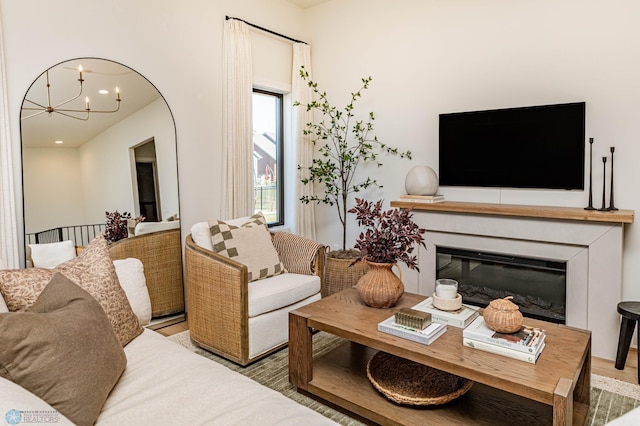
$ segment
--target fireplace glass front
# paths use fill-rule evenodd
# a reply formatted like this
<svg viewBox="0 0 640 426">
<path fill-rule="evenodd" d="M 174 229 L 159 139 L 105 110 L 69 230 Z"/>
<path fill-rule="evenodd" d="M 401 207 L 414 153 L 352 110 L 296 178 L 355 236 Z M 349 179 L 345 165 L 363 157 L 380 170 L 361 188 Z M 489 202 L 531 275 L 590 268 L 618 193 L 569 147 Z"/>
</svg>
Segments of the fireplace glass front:
<svg viewBox="0 0 640 426">
<path fill-rule="evenodd" d="M 437 278 L 448 278 L 457 280 L 459 284 L 459 292 L 463 298 L 463 303 L 482 307 L 486 307 L 492 300 L 513 295 L 512 301 L 517 304 L 525 317 L 530 317 L 563 324 L 565 323 L 566 292 L 566 262 L 530 258 L 445 247 L 436 247 Z"/>
</svg>

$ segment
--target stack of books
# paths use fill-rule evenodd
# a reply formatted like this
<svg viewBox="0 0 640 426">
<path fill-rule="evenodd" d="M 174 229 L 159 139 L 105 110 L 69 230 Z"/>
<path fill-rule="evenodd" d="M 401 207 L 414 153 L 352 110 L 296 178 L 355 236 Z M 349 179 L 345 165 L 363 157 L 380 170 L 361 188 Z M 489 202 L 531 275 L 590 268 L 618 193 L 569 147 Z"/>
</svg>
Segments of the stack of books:
<svg viewBox="0 0 640 426">
<path fill-rule="evenodd" d="M 479 308 L 463 304 L 461 308 L 455 311 L 444 311 L 433 306 L 433 298 L 429 297 L 412 308 L 416 310 L 426 312 L 431 314 L 431 321 L 441 323 L 459 328 L 465 328 L 475 319 L 479 316 L 478 309 Z"/>
<path fill-rule="evenodd" d="M 400 200 L 409 202 L 430 203 L 438 203 L 444 201 L 444 195 L 439 194 L 427 196 L 400 194 Z"/>
<path fill-rule="evenodd" d="M 535 364 L 544 348 L 545 344 L 546 335 L 544 330 L 537 328 L 529 327 L 525 325 L 518 331 L 514 333 L 500 333 L 493 330 L 487 326 L 482 316 L 478 316 L 468 327 L 463 330 L 463 344 L 466 346 Z"/>
<path fill-rule="evenodd" d="M 443 334 L 446 330 L 446 325 L 440 323 L 432 322 L 423 329 L 397 324 L 395 315 L 379 323 L 377 329 L 379 331 L 409 340 L 427 345 L 430 344 Z"/>
</svg>

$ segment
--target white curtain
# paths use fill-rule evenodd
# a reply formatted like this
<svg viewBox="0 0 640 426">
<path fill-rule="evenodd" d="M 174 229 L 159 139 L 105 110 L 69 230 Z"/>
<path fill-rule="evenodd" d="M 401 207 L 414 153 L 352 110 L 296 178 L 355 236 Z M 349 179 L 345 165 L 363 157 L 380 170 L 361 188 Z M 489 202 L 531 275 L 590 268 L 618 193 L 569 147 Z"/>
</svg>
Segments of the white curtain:
<svg viewBox="0 0 640 426">
<path fill-rule="evenodd" d="M 7 90 L 1 19 L 0 21 L 0 268 L 4 269 L 11 268 L 19 268 L 20 264 L 18 244 L 18 230 L 14 181 L 14 167 L 9 115 L 8 111 Z"/>
<path fill-rule="evenodd" d="M 309 175 L 307 168 L 312 164 L 313 154 L 313 146 L 310 136 L 305 136 L 303 132 L 307 123 L 313 121 L 313 111 L 307 111 L 305 105 L 312 101 L 313 91 L 300 76 L 300 69 L 303 65 L 311 77 L 311 61 L 310 46 L 303 43 L 293 43 L 292 100 L 300 102 L 300 106 L 294 107 L 292 116 L 294 148 L 296 152 L 296 162 L 302 168 L 298 172 L 296 182 L 296 211 L 295 232 L 299 235 L 315 240 L 316 234 L 314 209 L 315 203 L 305 204 L 299 201 L 302 196 L 313 194 L 313 184 L 304 185 L 301 180 Z"/>
<path fill-rule="evenodd" d="M 225 81 L 223 99 L 224 104 L 223 121 L 223 206 L 225 218 L 229 219 L 252 215 L 254 211 L 253 176 L 252 101 L 252 59 L 248 25 L 238 20 L 230 19 L 225 21 L 224 34 L 224 77 Z"/>
</svg>

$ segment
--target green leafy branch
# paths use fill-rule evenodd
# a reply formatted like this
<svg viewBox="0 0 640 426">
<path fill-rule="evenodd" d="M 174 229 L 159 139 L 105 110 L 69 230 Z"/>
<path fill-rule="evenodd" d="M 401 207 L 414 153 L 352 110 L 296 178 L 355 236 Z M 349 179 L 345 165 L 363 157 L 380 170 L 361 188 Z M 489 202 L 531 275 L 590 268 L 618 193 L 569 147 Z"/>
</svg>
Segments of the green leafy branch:
<svg viewBox="0 0 640 426">
<path fill-rule="evenodd" d="M 342 249 L 346 250 L 346 229 L 347 201 L 350 194 L 357 193 L 371 187 L 383 188 L 376 179 L 367 176 L 364 180 L 355 181 L 357 167 L 362 163 L 372 163 L 378 167 L 383 166 L 378 157 L 383 153 L 411 158 L 411 151 L 402 152 L 379 141 L 376 136 L 372 136 L 375 118 L 373 112 L 369 112 L 367 120 L 356 120 L 354 112 L 356 103 L 362 96 L 362 91 L 368 88 L 372 77 L 362 78 L 362 86 L 355 92 L 351 93 L 351 100 L 342 110 L 331 105 L 325 92 L 320 91 L 316 82 L 312 81 L 307 70 L 301 66 L 300 76 L 314 92 L 316 99 L 304 105 L 307 111 L 316 110 L 322 114 L 322 118 L 318 123 L 308 122 L 303 134 L 311 137 L 314 146 L 318 146 L 319 158 L 314 158 L 311 165 L 305 168 L 309 175 L 301 180 L 304 185 L 316 183 L 324 185 L 324 193 L 301 196 L 300 201 L 306 204 L 313 202 L 336 206 L 340 222 L 343 228 Z M 303 170 L 302 166 L 298 165 L 298 170 Z M 295 106 L 302 105 L 296 101 Z"/>
</svg>

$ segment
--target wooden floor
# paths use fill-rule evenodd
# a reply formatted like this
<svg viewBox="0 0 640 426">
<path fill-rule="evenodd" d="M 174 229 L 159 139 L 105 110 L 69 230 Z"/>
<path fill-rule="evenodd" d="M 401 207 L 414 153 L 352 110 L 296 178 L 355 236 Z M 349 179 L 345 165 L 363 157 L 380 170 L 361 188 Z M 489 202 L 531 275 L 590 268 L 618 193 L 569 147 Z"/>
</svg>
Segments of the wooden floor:
<svg viewBox="0 0 640 426">
<path fill-rule="evenodd" d="M 637 351 L 635 348 L 631 348 L 627 357 L 626 364 L 623 371 L 615 369 L 615 361 L 611 361 L 596 357 L 592 357 L 592 373 L 620 380 L 629 383 L 638 384 L 638 372 Z"/>
<path fill-rule="evenodd" d="M 635 348 L 631 348 L 628 356 L 624 370 L 618 370 L 614 367 L 615 362 L 595 357 L 592 358 L 592 373 L 599 375 L 617 379 L 629 383 L 638 384 L 638 374 L 637 351 Z M 153 328 L 162 335 L 168 336 L 188 330 L 188 322 L 183 320 L 178 322 L 173 322 L 166 324 L 159 324 Z"/>
<path fill-rule="evenodd" d="M 155 326 L 151 327 L 155 331 L 165 336 L 170 336 L 188 330 L 188 323 L 186 320 L 182 320 L 174 323 L 173 321 L 166 323 L 161 323 Z"/>
</svg>

